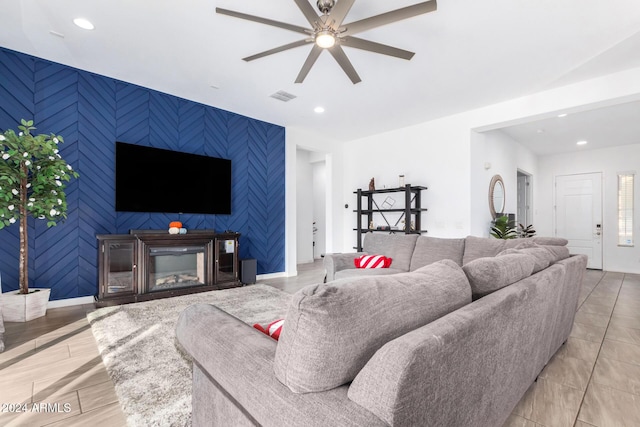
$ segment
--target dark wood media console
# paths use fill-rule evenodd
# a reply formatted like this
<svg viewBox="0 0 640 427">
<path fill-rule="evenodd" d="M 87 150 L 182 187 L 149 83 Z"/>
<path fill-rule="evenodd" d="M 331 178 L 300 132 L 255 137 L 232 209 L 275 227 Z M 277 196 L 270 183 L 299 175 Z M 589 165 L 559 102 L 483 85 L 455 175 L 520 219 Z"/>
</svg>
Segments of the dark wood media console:
<svg viewBox="0 0 640 427">
<path fill-rule="evenodd" d="M 193 230 L 186 234 L 172 235 L 165 231 L 133 230 L 130 234 L 120 235 L 96 235 L 99 242 L 99 288 L 95 305 L 99 307 L 148 300 L 241 286 L 238 277 L 238 233 L 216 233 L 211 230 Z"/>
</svg>

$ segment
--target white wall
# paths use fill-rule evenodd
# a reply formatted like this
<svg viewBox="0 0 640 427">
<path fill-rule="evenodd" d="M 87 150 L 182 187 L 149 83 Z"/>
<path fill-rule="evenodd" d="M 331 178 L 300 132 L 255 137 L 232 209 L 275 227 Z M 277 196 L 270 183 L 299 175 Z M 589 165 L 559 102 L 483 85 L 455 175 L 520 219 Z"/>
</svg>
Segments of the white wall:
<svg viewBox="0 0 640 427">
<path fill-rule="evenodd" d="M 505 186 L 505 213 L 517 213 L 517 173 L 519 169 L 532 175 L 532 189 L 536 189 L 537 165 L 538 159 L 532 152 L 500 130 L 471 134 L 471 213 L 471 234 L 478 236 L 488 236 L 492 218 L 489 210 L 488 197 L 490 181 L 494 175 L 501 175 Z M 535 224 L 535 198 L 532 196 L 532 204 L 534 208 L 532 224 Z"/>
<path fill-rule="evenodd" d="M 356 215 L 353 211 L 356 204 L 356 195 L 352 193 L 359 188 L 367 189 L 370 179 L 374 176 L 377 189 L 398 186 L 398 175 L 405 174 L 405 184 L 426 186 L 430 188 L 422 193 L 423 206 L 429 210 L 422 217 L 422 228 L 427 229 L 429 235 L 443 237 L 469 235 L 470 180 L 469 161 L 470 157 L 469 142 L 469 127 L 464 125 L 464 118 L 455 116 L 369 137 L 347 143 L 344 147 L 344 183 L 341 203 L 350 205 L 345 210 L 343 252 L 352 251 L 356 241 Z"/>
<path fill-rule="evenodd" d="M 539 171 L 537 204 L 539 213 L 536 220 L 536 229 L 540 235 L 554 235 L 554 212 L 553 208 L 555 195 L 554 178 L 559 175 L 599 172 L 603 172 L 603 270 L 633 273 L 640 273 L 640 181 L 637 175 L 635 183 L 634 218 L 634 235 L 636 243 L 636 247 L 617 247 L 617 173 L 633 171 L 640 173 L 640 144 L 630 145 L 611 148 L 540 157 L 539 162 Z"/>
</svg>

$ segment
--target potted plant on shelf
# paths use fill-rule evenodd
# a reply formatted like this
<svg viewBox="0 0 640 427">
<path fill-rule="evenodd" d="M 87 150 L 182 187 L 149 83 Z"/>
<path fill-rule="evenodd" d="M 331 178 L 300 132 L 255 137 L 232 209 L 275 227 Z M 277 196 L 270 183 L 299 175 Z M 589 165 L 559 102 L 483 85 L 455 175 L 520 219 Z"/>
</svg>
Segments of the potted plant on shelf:
<svg viewBox="0 0 640 427">
<path fill-rule="evenodd" d="M 45 315 L 50 289 L 29 289 L 28 272 L 28 233 L 27 218 L 31 216 L 40 220 L 46 220 L 49 227 L 66 218 L 67 205 L 65 191 L 65 182 L 79 175 L 60 157 L 58 145 L 64 141 L 61 136 L 50 134 L 31 135 L 31 131 L 36 129 L 31 120 L 27 121 L 23 119 L 18 127 L 19 131 L 7 130 L 0 134 L 0 230 L 17 222 L 19 226 L 19 290 L 2 294 L 0 300 L 5 321 L 27 321 Z"/>
</svg>

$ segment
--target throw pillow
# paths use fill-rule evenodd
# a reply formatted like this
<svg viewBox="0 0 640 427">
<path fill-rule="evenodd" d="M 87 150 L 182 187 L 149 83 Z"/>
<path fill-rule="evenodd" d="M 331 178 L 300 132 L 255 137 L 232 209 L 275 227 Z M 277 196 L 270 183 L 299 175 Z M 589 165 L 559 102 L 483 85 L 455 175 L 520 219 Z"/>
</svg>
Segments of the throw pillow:
<svg viewBox="0 0 640 427">
<path fill-rule="evenodd" d="M 389 268 L 392 262 L 392 258 L 386 257 L 382 255 L 363 255 L 354 259 L 354 263 L 356 268 L 366 268 L 364 269 L 373 268 Z"/>
<path fill-rule="evenodd" d="M 254 324 L 253 327 L 264 333 L 274 339 L 278 341 L 284 324 L 284 319 L 279 319 L 269 324 L 265 327 L 259 324 Z"/>
</svg>

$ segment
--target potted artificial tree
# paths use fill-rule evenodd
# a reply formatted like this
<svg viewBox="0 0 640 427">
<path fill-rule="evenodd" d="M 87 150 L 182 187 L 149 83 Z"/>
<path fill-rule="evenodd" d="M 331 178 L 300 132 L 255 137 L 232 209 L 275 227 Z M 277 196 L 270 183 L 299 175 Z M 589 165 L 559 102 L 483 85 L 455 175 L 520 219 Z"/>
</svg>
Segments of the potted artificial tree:
<svg viewBox="0 0 640 427">
<path fill-rule="evenodd" d="M 46 220 L 49 227 L 66 217 L 67 206 L 65 192 L 65 182 L 79 175 L 60 157 L 58 145 L 63 142 L 63 137 L 52 134 L 32 135 L 33 121 L 23 119 L 18 127 L 19 131 L 7 130 L 0 134 L 0 230 L 17 222 L 19 226 L 20 247 L 19 252 L 19 290 L 0 294 L 4 321 L 27 321 L 45 315 L 50 289 L 29 289 L 28 272 L 28 231 L 27 218 L 31 216 L 37 219 Z"/>
</svg>

